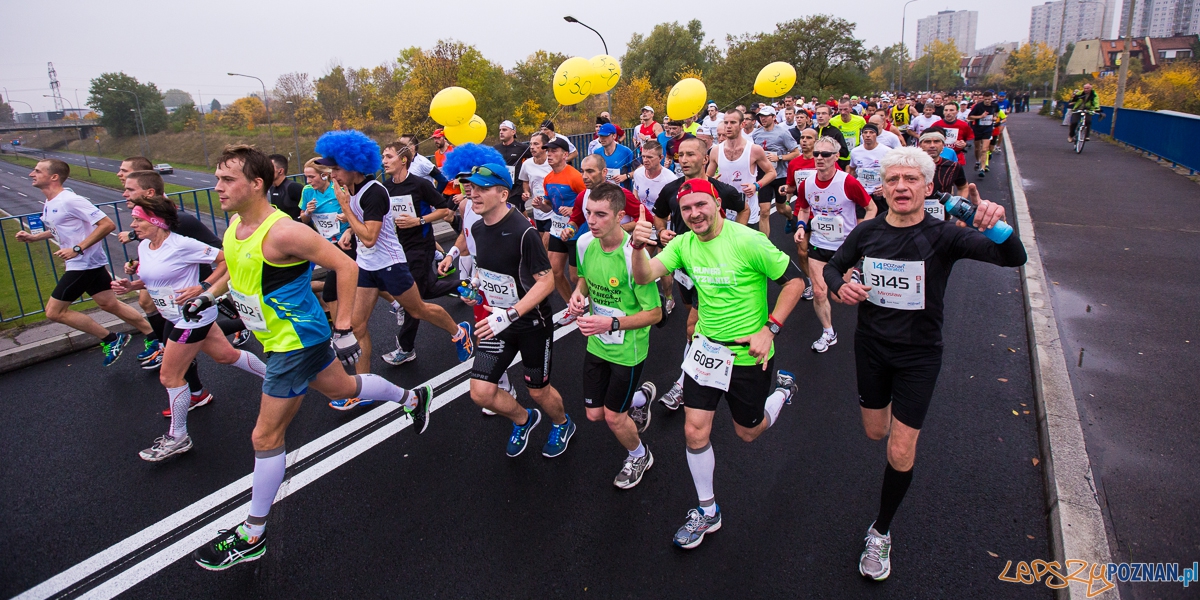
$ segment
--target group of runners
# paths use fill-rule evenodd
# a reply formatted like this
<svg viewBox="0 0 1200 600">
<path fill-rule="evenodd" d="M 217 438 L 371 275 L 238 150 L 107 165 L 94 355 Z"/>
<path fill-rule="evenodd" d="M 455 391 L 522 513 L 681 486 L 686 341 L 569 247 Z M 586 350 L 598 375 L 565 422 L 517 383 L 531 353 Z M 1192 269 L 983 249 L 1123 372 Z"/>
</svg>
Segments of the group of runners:
<svg viewBox="0 0 1200 600">
<path fill-rule="evenodd" d="M 111 333 L 68 306 L 84 294 L 146 335 L 142 367 L 157 368 L 168 397 L 169 431 L 141 456 L 154 462 L 189 450 L 186 412 L 209 401 L 193 360 L 199 352 L 263 378 L 259 415 L 252 436 L 255 457 L 250 515 L 193 554 L 199 566 L 219 571 L 265 553 L 267 516 L 285 475 L 285 430 L 311 387 L 340 411 L 378 400 L 400 403 L 419 434 L 428 429 L 433 388 L 404 389 L 369 371 L 373 342 L 367 323 L 380 298 L 393 309 L 399 329 L 396 349 L 380 358 L 392 365 L 416 360 L 416 324 L 424 320 L 445 331 L 460 361 L 472 359 L 470 397 L 483 411 L 512 421 L 505 454 L 521 456 L 543 419 L 550 421 L 541 454 L 551 459 L 565 453 L 577 427 L 551 377 L 555 327 L 574 327 L 588 339 L 582 363 L 574 369 L 588 420 L 605 422 L 626 453 L 613 483 L 622 490 L 636 487 L 656 461 L 643 438 L 657 400 L 670 410 L 684 409 L 685 455 L 698 500 L 672 538 L 680 548 L 694 548 L 723 525 L 714 485 L 715 456 L 711 433 L 717 407 L 725 399 L 738 437 L 751 443 L 780 420 L 783 407 L 799 397 L 800 377 L 777 366 L 774 342 L 801 300 L 812 300 L 822 330 L 811 348 L 821 354 L 837 343 L 829 300 L 859 308 L 854 343 L 861 418 L 868 438 L 889 440 L 878 515 L 867 531 L 859 572 L 878 581 L 890 575 L 891 522 L 912 480 L 916 443 L 941 368 L 943 297 L 953 262 L 966 258 L 1010 267 L 1024 264 L 1025 254 L 1017 235 L 996 244 L 982 234 L 1004 218 L 1003 208 L 982 198 L 962 174 L 963 142 L 978 131 L 958 119 L 957 103 L 923 97 L 918 111 L 901 96 L 864 120 L 847 99 L 809 109 L 803 99 L 722 111 L 710 104 L 699 136 L 679 122 L 660 140 L 652 106 L 644 109 L 635 152 L 614 142 L 623 133 L 602 114 L 594 144 L 576 169 L 569 163 L 575 147 L 548 123 L 526 143 L 516 141 L 512 122 L 502 122 L 497 147 L 441 144 L 433 163 L 416 153 L 414 135 L 383 147 L 358 131 L 328 132 L 318 142 L 294 211 L 271 204 L 294 195 L 278 181 L 280 161 L 248 146 L 227 146 L 215 169 L 220 207 L 233 217 L 220 238 L 163 196 L 162 179 L 136 156 L 121 165 L 133 227 L 120 241 L 138 241 L 138 261 L 126 266 L 128 277 L 113 281 L 98 242 L 115 228 L 104 212 L 64 187 L 70 167 L 58 160 L 40 161 L 30 177 L 46 197 L 43 232 L 21 231 L 18 241 L 56 240 L 67 266 L 46 315 L 100 337 L 106 367 L 118 359 L 130 336 Z M 688 314 L 679 376 L 664 395 L 643 375 L 654 327 L 674 312 L 676 290 Z M 967 196 L 975 211 L 970 224 L 949 220 L 937 199 L 942 191 Z M 475 319 L 457 323 L 432 299 L 450 294 L 474 307 Z M 768 237 L 774 215 L 797 246 L 794 261 Z M 524 407 L 506 372 L 517 354 L 532 407 Z M 454 245 L 438 246 L 432 224 L 449 220 L 458 233 Z M 261 358 L 230 343 L 254 336 L 262 346 Z M 136 290 L 146 319 L 116 295 Z M 566 309 L 554 313 L 551 299 L 557 293 Z M 324 281 L 313 282 L 314 267 L 326 269 Z"/>
</svg>

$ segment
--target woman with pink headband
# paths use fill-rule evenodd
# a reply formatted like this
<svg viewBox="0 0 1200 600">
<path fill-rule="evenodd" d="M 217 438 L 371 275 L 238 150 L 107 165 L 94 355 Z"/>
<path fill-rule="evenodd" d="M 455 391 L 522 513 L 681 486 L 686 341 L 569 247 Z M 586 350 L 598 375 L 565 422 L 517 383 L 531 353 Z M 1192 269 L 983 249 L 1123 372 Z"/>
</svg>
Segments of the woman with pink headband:
<svg viewBox="0 0 1200 600">
<path fill-rule="evenodd" d="M 167 434 L 156 439 L 152 447 L 140 452 L 141 459 L 156 462 L 191 449 L 193 443 L 187 432 L 187 419 L 191 396 L 184 374 L 199 352 L 203 351 L 219 363 L 233 365 L 262 378 L 265 366 L 254 354 L 234 348 L 218 328 L 215 335 L 208 335 L 218 316 L 218 309 L 213 305 L 191 320 L 184 319 L 182 303 L 199 295 L 227 273 L 223 252 L 200 241 L 170 232 L 180 222 L 173 202 L 160 196 L 133 199 L 132 226 L 141 241 L 138 248 L 139 262 L 137 272 L 139 280 L 120 279 L 112 282 L 112 289 L 119 294 L 141 289 L 147 290 L 160 314 L 166 319 L 165 352 L 159 373 L 161 382 L 168 391 L 171 420 Z M 199 281 L 200 264 L 213 264 L 213 272 L 206 281 Z"/>
</svg>

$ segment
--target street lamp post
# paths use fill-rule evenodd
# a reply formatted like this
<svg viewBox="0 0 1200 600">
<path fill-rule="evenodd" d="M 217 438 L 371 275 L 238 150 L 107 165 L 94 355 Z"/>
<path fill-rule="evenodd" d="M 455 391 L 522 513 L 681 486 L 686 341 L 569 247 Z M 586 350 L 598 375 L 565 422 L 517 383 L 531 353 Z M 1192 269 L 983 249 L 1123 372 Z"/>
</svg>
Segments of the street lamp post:
<svg viewBox="0 0 1200 600">
<path fill-rule="evenodd" d="M 30 114 L 36 117 L 31 105 L 29 103 L 22 101 L 16 101 L 9 98 L 5 102 L 11 103 L 15 102 L 18 103 L 25 104 L 29 109 Z M 34 120 L 35 128 L 35 132 L 38 131 L 38 122 L 36 118 Z M 45 152 L 43 149 L 43 158 L 45 158 Z M 7 90 L 5 87 L 6 97 L 7 99 Z"/>
<path fill-rule="evenodd" d="M 285 101 L 285 103 L 292 106 L 291 116 L 292 118 L 292 126 L 296 155 L 296 162 L 298 163 L 301 157 L 300 152 L 300 148 L 298 142 L 298 134 L 296 116 L 296 106 L 293 101 Z"/>
<path fill-rule="evenodd" d="M 199 125 L 202 141 L 202 147 L 204 155 L 205 167 L 207 168 L 209 164 L 209 158 L 204 127 L 204 123 L 206 119 L 204 111 L 204 104 L 202 98 L 202 93 L 198 91 L 199 105 Z"/>
<path fill-rule="evenodd" d="M 902 90 L 903 82 L 903 54 L 905 47 L 904 38 L 906 27 L 906 10 L 908 5 L 918 0 L 908 0 L 904 5 L 902 11 L 902 32 L 900 40 L 900 51 L 898 57 L 898 75 L 899 83 L 896 90 L 898 92 Z"/>
<path fill-rule="evenodd" d="M 259 81 L 263 91 L 263 97 L 271 140 L 272 146 L 272 152 L 276 152 L 275 141 L 269 105 L 269 98 L 263 80 L 255 76 L 235 73 L 230 72 L 226 75 L 243 77 L 255 79 Z"/>
<path fill-rule="evenodd" d="M 600 38 L 606 55 L 608 54 L 607 45 L 602 35 L 598 31 L 570 15 L 564 17 L 564 20 L 570 23 L 576 23 L 594 32 Z M 612 92 L 610 89 L 606 94 L 608 101 L 608 111 L 611 116 L 612 108 Z"/>
<path fill-rule="evenodd" d="M 86 144 L 84 144 L 84 149 L 83 149 L 85 160 L 85 165 L 89 177 L 91 177 L 90 164 L 86 151 Z M 79 116 L 77 107 L 64 98 L 59 95 L 58 99 L 67 103 L 76 113 L 76 118 L 82 120 Z M 77 129 L 79 140 L 83 142 L 82 129 L 82 125 Z M 43 97 L 50 98 L 56 98 L 52 95 L 43 95 Z"/>
<path fill-rule="evenodd" d="M 108 91 L 113 91 L 131 94 L 135 98 L 136 112 L 135 128 L 140 128 L 139 134 L 143 143 L 142 151 L 144 155 L 149 155 L 148 141 L 140 107 L 140 100 L 137 95 L 132 91 L 113 88 L 108 88 Z"/>
</svg>

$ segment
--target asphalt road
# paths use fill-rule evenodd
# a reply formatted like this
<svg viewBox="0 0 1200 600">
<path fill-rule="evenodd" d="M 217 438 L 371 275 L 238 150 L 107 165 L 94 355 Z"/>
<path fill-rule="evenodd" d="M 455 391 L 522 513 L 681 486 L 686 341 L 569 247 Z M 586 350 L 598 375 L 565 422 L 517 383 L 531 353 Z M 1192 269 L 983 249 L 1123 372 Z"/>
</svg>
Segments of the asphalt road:
<svg viewBox="0 0 1200 600">
<path fill-rule="evenodd" d="M 1187 273 L 1200 262 L 1200 186 L 1152 162 L 1095 137 L 1078 156 L 1068 145 L 1061 122 L 1029 113 L 1010 118 L 1010 127 L 1051 291 L 1091 463 L 1108 526 L 1110 545 L 1117 561 L 1193 564 L 1200 552 L 1200 515 L 1197 429 L 1200 425 L 1194 401 L 1200 391 L 1195 374 L 1199 363 L 1196 345 L 1200 343 L 1198 285 Z M 1177 584 L 1123 584 L 1124 598 L 1194 598 L 1196 593 Z"/>
<path fill-rule="evenodd" d="M 57 158 L 69 164 L 83 166 L 90 163 L 91 168 L 109 171 L 115 173 L 119 170 L 121 161 L 115 159 L 87 156 L 85 161 L 85 155 L 59 151 L 25 147 L 19 147 L 15 151 L 37 157 Z M 199 172 L 176 169 L 172 174 L 163 175 L 164 182 L 185 186 L 190 189 L 214 187 L 217 182 L 212 172 Z"/>
<path fill-rule="evenodd" d="M 657 461 L 639 487 L 622 492 L 611 485 L 625 455 L 604 424 L 586 422 L 578 385 L 584 342 L 576 331 L 555 342 L 552 380 L 580 428 L 565 456 L 549 461 L 536 452 L 548 428 L 533 433 L 534 450 L 512 460 L 502 454 L 511 426 L 450 392 L 420 439 L 408 428 L 386 438 L 387 428 L 401 422 L 380 407 L 348 413 L 332 411 L 315 392 L 288 430 L 290 452 L 365 415 L 378 420 L 319 452 L 296 459 L 288 486 L 312 481 L 273 506 L 268 552 L 263 559 L 219 574 L 203 571 L 186 558 L 132 569 L 138 562 L 194 533 L 206 539 L 216 533 L 213 520 L 247 502 L 248 493 L 230 493 L 198 515 L 179 520 L 109 559 L 95 558 L 100 569 L 62 595 L 75 596 L 116 584 L 131 598 L 185 597 L 573 597 L 728 598 L 732 597 L 1049 598 L 1049 589 L 998 581 L 1006 562 L 1049 557 L 1035 422 L 1023 307 L 1017 270 L 963 262 L 948 285 L 945 362 L 920 445 L 913 485 L 894 523 L 893 574 L 883 585 L 867 582 L 856 573 L 864 532 L 875 516 L 885 462 L 884 444 L 865 439 L 856 402 L 853 351 L 854 309 L 834 305 L 840 343 L 821 356 L 808 349 L 821 330 L 808 302 L 797 308 L 777 342 L 776 366 L 799 373 L 802 391 L 774 428 L 750 445 L 735 438 L 726 408 L 719 408 L 712 441 L 717 457 L 716 488 L 725 526 L 692 552 L 675 549 L 669 541 L 697 500 L 686 465 L 681 416 L 657 406 L 645 440 Z M 8 535 L 0 550 L 0 595 L 20 594 L 249 474 L 254 457 L 248 438 L 257 413 L 258 380 L 202 358 L 202 374 L 217 400 L 191 413 L 189 426 L 196 448 L 176 460 L 152 466 L 135 455 L 165 429 L 163 389 L 127 357 L 105 370 L 94 348 L 1 376 L 0 526 Z M 455 367 L 454 350 L 443 332 L 422 325 L 417 362 L 393 368 L 375 358 L 371 368 L 402 385 L 415 386 Z M 678 374 L 685 316 L 678 310 L 663 329 L 655 329 L 644 375 L 665 391 Z M 391 314 L 378 307 L 370 324 L 380 351 L 390 350 Z M 983 195 L 1009 205 L 1002 158 L 998 158 Z M 342 467 L 323 471 L 339 453 L 378 441 Z M 441 301 L 456 319 L 469 318 L 467 308 L 449 298 Z M 793 253 L 777 216 L 774 240 Z M 449 379 L 438 390 L 453 390 L 461 379 Z"/>
</svg>

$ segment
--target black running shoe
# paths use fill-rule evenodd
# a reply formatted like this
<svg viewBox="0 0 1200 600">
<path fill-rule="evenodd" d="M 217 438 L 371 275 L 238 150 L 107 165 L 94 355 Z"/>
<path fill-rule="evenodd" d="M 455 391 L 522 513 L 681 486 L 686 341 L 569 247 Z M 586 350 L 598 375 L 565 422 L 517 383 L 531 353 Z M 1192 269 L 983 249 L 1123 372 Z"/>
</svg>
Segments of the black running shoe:
<svg viewBox="0 0 1200 600">
<path fill-rule="evenodd" d="M 266 548 L 265 532 L 252 543 L 245 538 L 239 531 L 243 527 L 239 526 L 233 529 L 221 530 L 215 539 L 193 552 L 192 557 L 199 566 L 205 569 L 217 571 L 226 569 L 242 562 L 247 562 L 256 560 L 265 554 Z"/>
<path fill-rule="evenodd" d="M 408 411 L 413 421 L 414 428 L 419 435 L 427 429 L 429 422 L 429 416 L 433 394 L 433 389 L 431 385 L 426 385 L 413 391 L 417 398 L 417 403 L 416 407 Z"/>
</svg>

